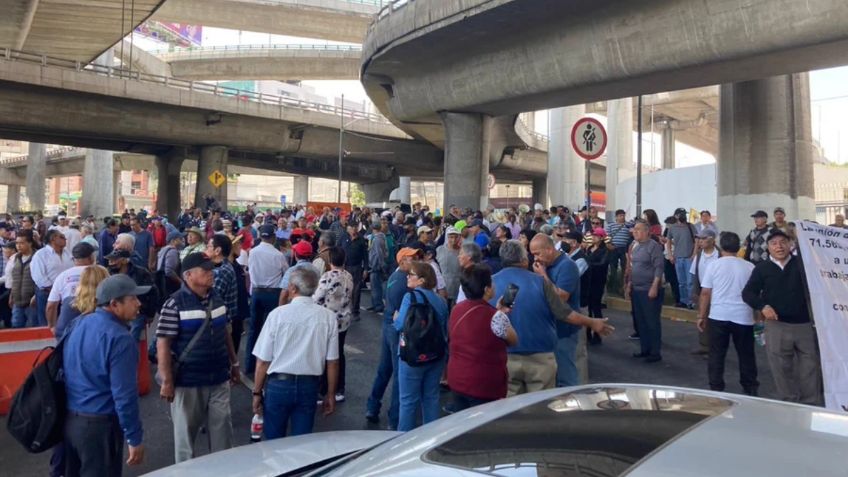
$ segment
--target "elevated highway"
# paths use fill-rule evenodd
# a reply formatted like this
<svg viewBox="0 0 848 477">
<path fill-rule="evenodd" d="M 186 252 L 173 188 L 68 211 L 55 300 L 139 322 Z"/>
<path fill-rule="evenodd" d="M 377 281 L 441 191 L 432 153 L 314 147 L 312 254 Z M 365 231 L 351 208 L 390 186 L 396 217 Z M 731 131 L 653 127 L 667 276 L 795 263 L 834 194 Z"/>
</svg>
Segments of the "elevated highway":
<svg viewBox="0 0 848 477">
<path fill-rule="evenodd" d="M 152 18 L 158 21 L 177 22 L 238 30 L 242 30 L 353 43 L 361 43 L 372 16 L 377 13 L 382 3 L 380 0 L 167 0 Z"/>
<path fill-rule="evenodd" d="M 101 0 L 95 1 L 69 0 L 0 0 L 0 48 L 31 51 L 58 58 L 86 63 L 93 60 L 146 20 L 165 0 Z"/>
<path fill-rule="evenodd" d="M 246 45 L 181 48 L 168 51 L 150 52 L 153 56 L 170 66 L 170 75 L 179 78 L 191 80 L 355 80 L 359 78 L 359 68 L 362 49 L 358 46 L 309 44 L 268 44 L 264 45 Z"/>
</svg>

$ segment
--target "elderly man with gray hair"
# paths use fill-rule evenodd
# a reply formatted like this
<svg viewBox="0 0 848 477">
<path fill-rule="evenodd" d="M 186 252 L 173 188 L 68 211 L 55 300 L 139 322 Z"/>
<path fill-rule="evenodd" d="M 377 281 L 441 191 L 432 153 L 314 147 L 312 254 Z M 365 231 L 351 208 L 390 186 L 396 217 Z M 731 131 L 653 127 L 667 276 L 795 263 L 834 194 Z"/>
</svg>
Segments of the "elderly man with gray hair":
<svg viewBox="0 0 848 477">
<path fill-rule="evenodd" d="M 253 412 L 264 416 L 264 434 L 266 439 L 307 434 L 312 432 L 320 379 L 326 365 L 328 387 L 323 403 L 325 417 L 334 412 L 336 389 L 339 369 L 338 326 L 335 314 L 328 309 L 314 303 L 311 297 L 318 287 L 319 277 L 313 267 L 301 267 L 291 271 L 287 289 L 290 302 L 273 310 L 267 318 L 252 353 L 257 359 L 253 397 Z M 290 422 L 291 430 L 286 432 Z"/>
<path fill-rule="evenodd" d="M 606 323 L 606 319 L 592 319 L 573 310 L 557 293 L 555 286 L 541 276 L 528 270 L 528 258 L 526 248 L 517 240 L 507 240 L 500 249 L 503 270 L 493 276 L 495 291 L 491 304 L 495 306 L 502 298 L 510 285 L 515 285 L 518 289 L 509 314 L 510 321 L 519 337 L 518 344 L 509 348 L 507 365 L 509 375 L 508 396 L 556 387 L 557 364 L 554 352 L 557 345 L 556 321 L 561 321 L 574 325 L 587 327 L 604 336 L 608 335 L 615 329 Z"/>
</svg>

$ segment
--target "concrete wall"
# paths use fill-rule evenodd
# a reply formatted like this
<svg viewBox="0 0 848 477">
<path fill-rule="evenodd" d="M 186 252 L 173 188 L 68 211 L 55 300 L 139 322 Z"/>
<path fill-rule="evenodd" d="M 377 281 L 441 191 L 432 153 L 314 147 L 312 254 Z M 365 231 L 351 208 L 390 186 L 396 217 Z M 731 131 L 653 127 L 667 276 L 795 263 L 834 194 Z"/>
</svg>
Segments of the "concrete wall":
<svg viewBox="0 0 848 477">
<path fill-rule="evenodd" d="M 717 210 L 717 201 L 716 168 L 715 164 L 656 171 L 649 174 L 644 174 L 642 178 L 642 209 L 655 209 L 661 221 L 666 217 L 672 215 L 676 208 L 681 207 L 686 209 L 709 210 L 715 215 Z M 636 209 L 636 177 L 621 181 L 616 189 L 617 207 L 626 210 L 628 219 L 634 217 Z M 720 228 L 721 228 L 721 217 L 716 217 Z"/>
</svg>

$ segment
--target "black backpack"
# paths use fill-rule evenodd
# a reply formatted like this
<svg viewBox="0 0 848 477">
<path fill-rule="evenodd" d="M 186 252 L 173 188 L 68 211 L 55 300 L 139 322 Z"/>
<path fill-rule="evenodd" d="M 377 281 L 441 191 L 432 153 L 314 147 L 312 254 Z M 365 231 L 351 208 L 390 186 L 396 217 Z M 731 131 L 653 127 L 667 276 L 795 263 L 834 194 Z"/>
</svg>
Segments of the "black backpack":
<svg viewBox="0 0 848 477">
<path fill-rule="evenodd" d="M 66 413 L 66 394 L 63 370 L 63 351 L 64 341 L 70 333 L 70 328 L 44 361 L 37 365 L 39 356 L 34 363 L 34 368 L 13 397 L 7 421 L 7 430 L 29 453 L 39 453 L 49 449 L 63 440 L 64 425 Z"/>
<path fill-rule="evenodd" d="M 399 353 L 400 358 L 410 366 L 421 366 L 441 359 L 445 354 L 446 343 L 443 331 L 433 308 L 424 296 L 420 301 L 416 298 L 417 292 L 411 291 L 411 300 L 400 336 Z"/>
</svg>

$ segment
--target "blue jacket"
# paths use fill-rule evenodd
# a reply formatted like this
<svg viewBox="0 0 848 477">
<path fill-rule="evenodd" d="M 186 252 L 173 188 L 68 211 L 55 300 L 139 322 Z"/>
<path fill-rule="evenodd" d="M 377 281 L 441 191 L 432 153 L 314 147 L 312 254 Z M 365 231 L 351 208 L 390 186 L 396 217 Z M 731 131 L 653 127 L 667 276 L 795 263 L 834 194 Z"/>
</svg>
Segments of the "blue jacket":
<svg viewBox="0 0 848 477">
<path fill-rule="evenodd" d="M 508 349 L 508 353 L 523 354 L 529 354 L 553 352 L 557 343 L 556 320 L 547 302 L 544 291 L 544 279 L 540 276 L 523 268 L 513 267 L 506 267 L 492 277 L 495 288 L 495 296 L 490 302 L 494 307 L 503 295 L 507 287 L 511 283 L 518 286 L 519 290 L 509 316 L 511 323 L 519 338 L 518 344 Z"/>
<path fill-rule="evenodd" d="M 221 299 L 214 291 L 210 289 L 212 323 L 187 355 L 176 376 L 175 386 L 192 387 L 218 385 L 228 380 L 230 376 L 230 363 L 226 340 L 228 320 L 226 307 Z M 184 285 L 171 296 L 179 313 L 179 335 L 171 342 L 175 360 L 179 357 L 206 318 L 206 307 L 195 293 Z M 176 361 L 173 362 L 176 370 Z"/>
<path fill-rule="evenodd" d="M 561 253 L 546 270 L 550 279 L 556 287 L 571 294 L 568 301 L 569 306 L 575 310 L 580 310 L 581 280 L 579 269 L 575 261 L 570 258 L 567 254 Z M 570 336 L 580 329 L 581 327 L 560 321 L 556 321 L 557 337 L 562 338 Z"/>
<path fill-rule="evenodd" d="M 137 371 L 139 352 L 137 343 L 128 331 L 127 324 L 121 322 L 116 316 L 102 308 L 98 309 L 79 320 L 67 330 L 68 335 L 63 346 L 63 366 L 67 396 L 67 408 L 72 411 L 96 415 L 116 415 L 128 443 L 133 446 L 141 445 L 143 434 L 138 402 Z"/>
</svg>

